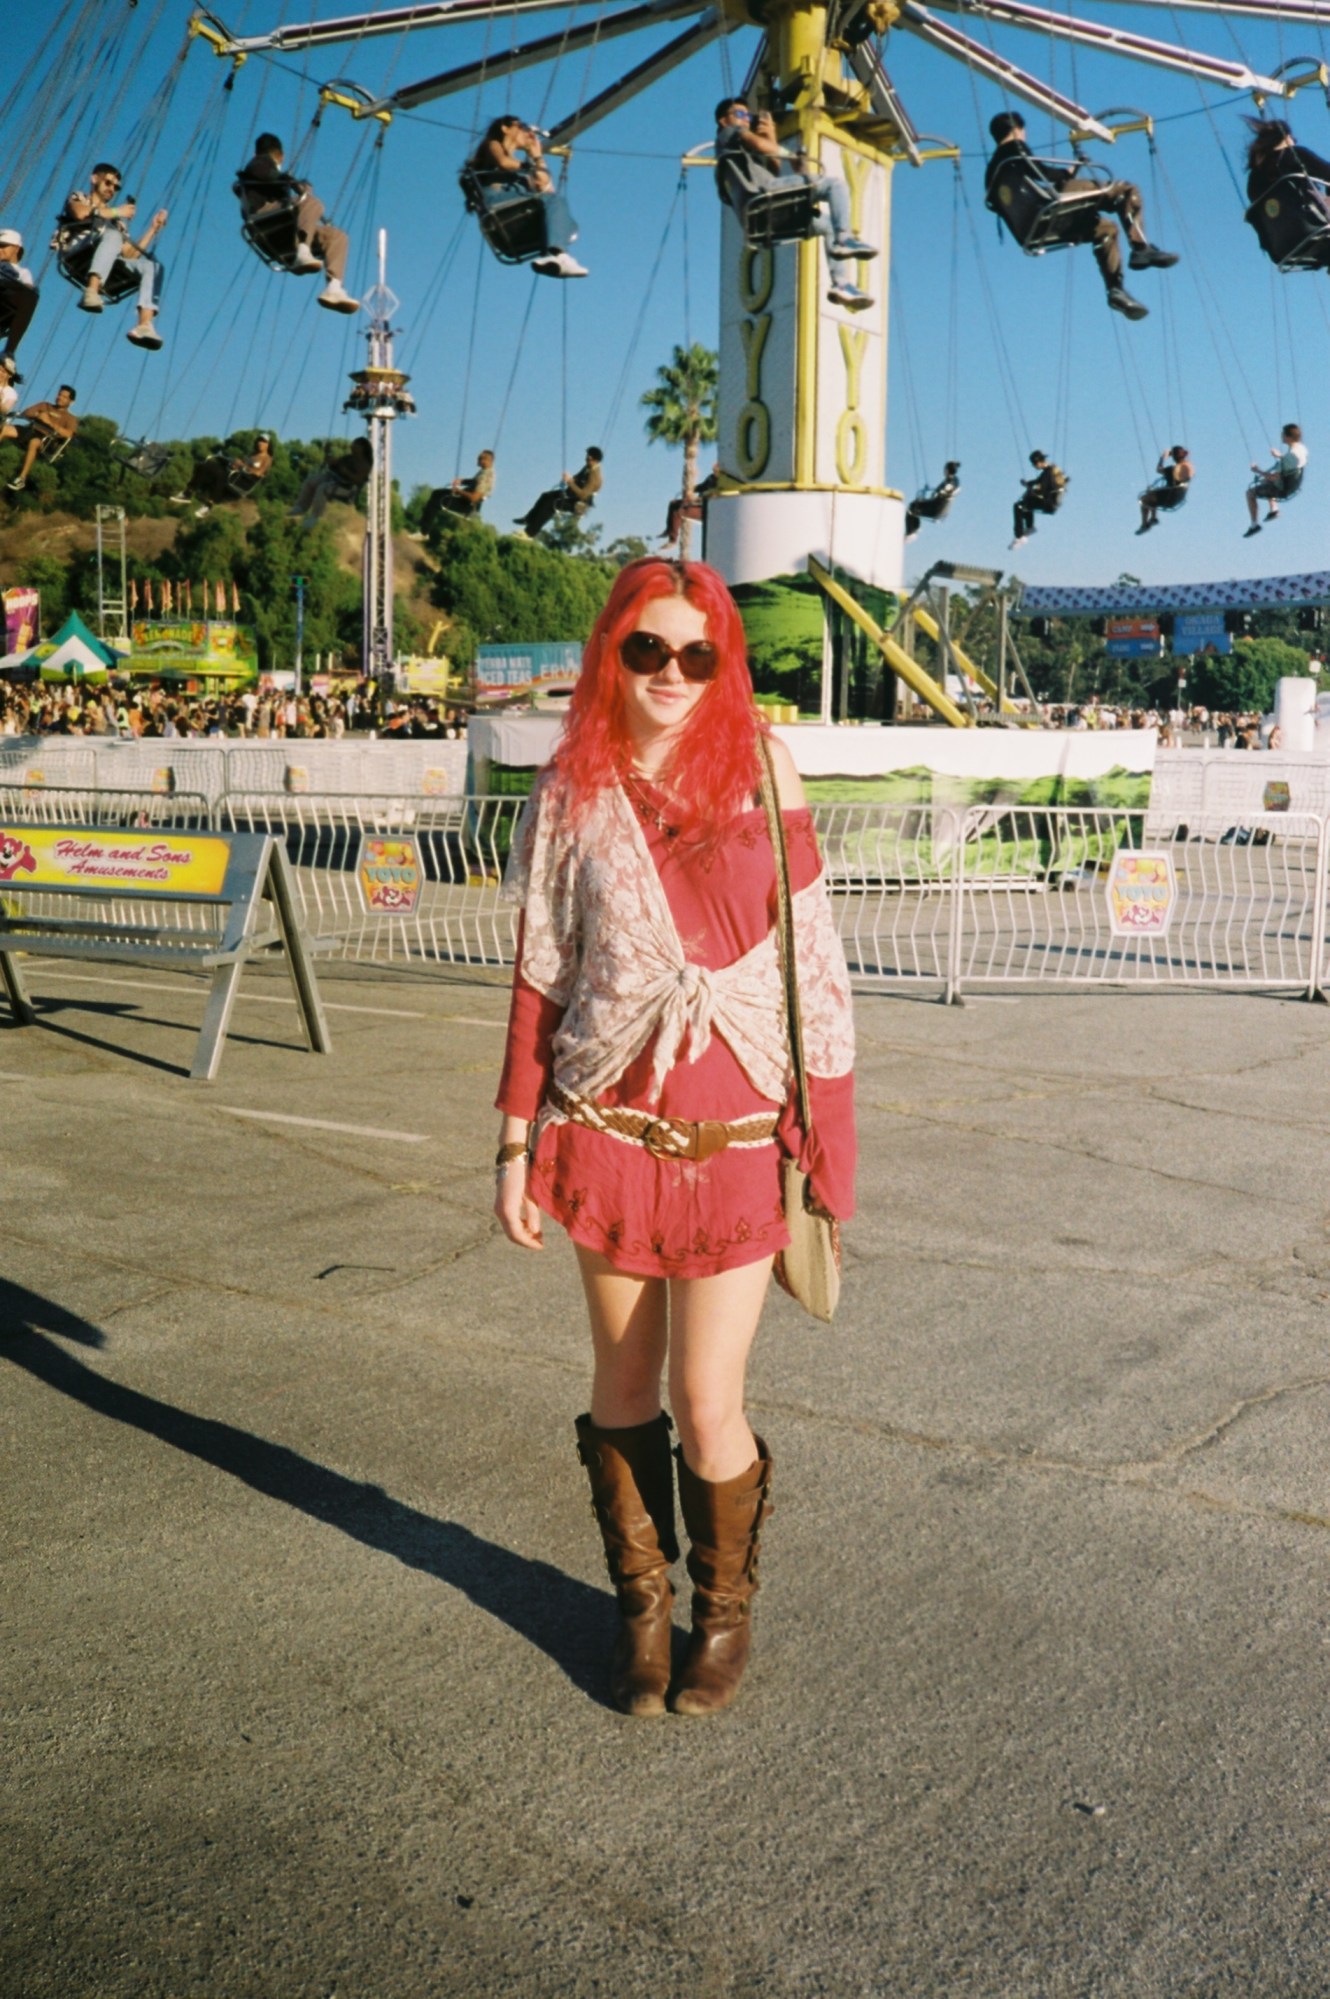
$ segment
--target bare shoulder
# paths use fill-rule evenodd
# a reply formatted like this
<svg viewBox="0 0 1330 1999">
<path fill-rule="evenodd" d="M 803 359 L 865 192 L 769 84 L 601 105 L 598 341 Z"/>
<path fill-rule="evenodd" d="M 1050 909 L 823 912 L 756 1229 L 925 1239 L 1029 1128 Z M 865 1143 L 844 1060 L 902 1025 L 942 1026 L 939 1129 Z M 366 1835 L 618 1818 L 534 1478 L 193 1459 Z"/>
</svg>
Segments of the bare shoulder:
<svg viewBox="0 0 1330 1999">
<path fill-rule="evenodd" d="M 775 775 L 777 793 L 782 810 L 791 811 L 805 807 L 806 801 L 801 780 L 792 756 L 785 744 L 773 734 L 768 737 Z"/>
</svg>

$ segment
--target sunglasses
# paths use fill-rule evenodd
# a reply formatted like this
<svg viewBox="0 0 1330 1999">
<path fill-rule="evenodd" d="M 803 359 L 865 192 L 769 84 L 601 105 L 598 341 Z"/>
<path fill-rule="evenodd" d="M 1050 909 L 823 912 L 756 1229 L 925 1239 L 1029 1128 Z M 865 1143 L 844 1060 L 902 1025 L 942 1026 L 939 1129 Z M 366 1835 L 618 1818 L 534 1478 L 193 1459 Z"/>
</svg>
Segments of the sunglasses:
<svg viewBox="0 0 1330 1999">
<path fill-rule="evenodd" d="M 678 648 L 669 647 L 658 635 L 639 630 L 628 634 L 620 643 L 620 658 L 624 667 L 635 674 L 652 675 L 663 672 L 671 660 L 677 660 L 682 676 L 692 682 L 707 682 L 715 676 L 719 662 L 718 648 L 711 642 L 704 640 L 694 641 Z"/>
</svg>

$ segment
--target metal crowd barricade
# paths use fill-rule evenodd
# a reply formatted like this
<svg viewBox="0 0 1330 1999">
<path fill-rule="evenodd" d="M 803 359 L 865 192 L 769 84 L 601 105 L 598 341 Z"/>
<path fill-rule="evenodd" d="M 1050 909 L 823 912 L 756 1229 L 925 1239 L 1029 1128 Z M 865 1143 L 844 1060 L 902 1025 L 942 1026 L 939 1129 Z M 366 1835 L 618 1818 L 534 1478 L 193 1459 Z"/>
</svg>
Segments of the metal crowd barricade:
<svg viewBox="0 0 1330 1999">
<path fill-rule="evenodd" d="M 1238 822 L 1230 814 L 1164 826 L 1132 809 L 1010 807 L 995 817 L 988 807 L 966 814 L 955 970 L 956 987 L 1114 985 L 1149 988 L 1300 989 L 1314 997 L 1321 980 L 1325 941 L 1325 822 L 1310 814 L 1255 813 Z M 1114 858 L 1134 853 L 1149 857 L 1160 873 L 1168 919 L 1160 929 L 1124 934 L 1109 891 L 1130 874 Z"/>
<path fill-rule="evenodd" d="M 227 830 L 276 833 L 283 838 L 304 923 L 322 955 L 375 963 L 409 965 L 454 964 L 502 968 L 515 961 L 516 914 L 500 897 L 503 870 L 523 798 L 454 796 L 436 798 L 230 792 L 221 801 L 220 824 Z M 376 904 L 372 868 L 384 862 L 397 865 L 407 885 Z"/>
<path fill-rule="evenodd" d="M 950 993 L 958 861 L 962 815 L 955 809 L 930 805 L 833 804 L 815 803 L 812 813 L 839 930 L 854 984 L 863 989 L 939 987 Z"/>
</svg>

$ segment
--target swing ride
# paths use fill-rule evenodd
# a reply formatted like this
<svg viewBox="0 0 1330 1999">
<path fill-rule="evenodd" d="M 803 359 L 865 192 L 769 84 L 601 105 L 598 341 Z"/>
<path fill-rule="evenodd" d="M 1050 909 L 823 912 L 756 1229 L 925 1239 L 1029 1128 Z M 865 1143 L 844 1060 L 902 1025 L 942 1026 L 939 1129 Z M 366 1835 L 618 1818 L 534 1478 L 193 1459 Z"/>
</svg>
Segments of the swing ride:
<svg viewBox="0 0 1330 1999">
<path fill-rule="evenodd" d="M 998 189 L 990 205 L 1026 258 L 1083 245 L 1113 173 L 1084 150 L 1141 138 L 1157 167 L 1155 120 L 1136 108 L 1094 111 L 1076 92 L 1077 61 L 1107 56 L 1193 84 L 1212 127 L 1215 92 L 1251 109 L 1260 126 L 1304 91 L 1329 92 L 1330 69 L 1320 55 L 1285 55 L 1282 38 L 1296 29 L 1317 41 L 1330 22 L 1330 0 L 1139 0 L 1168 13 L 1170 37 L 1007 0 L 593 0 L 421 0 L 243 32 L 208 8 L 190 13 L 187 39 L 119 154 L 140 177 L 171 94 L 200 46 L 222 59 L 226 99 L 239 102 L 259 74 L 257 100 L 244 108 L 251 140 L 259 128 L 263 93 L 293 71 L 319 96 L 310 138 L 295 145 L 289 172 L 297 181 L 325 114 L 344 113 L 374 139 L 360 163 L 357 194 L 381 203 L 380 172 L 392 158 L 393 127 L 455 97 L 472 103 L 471 144 L 451 141 L 452 199 L 501 266 L 539 266 L 567 214 L 572 162 L 591 131 L 709 48 L 720 51 L 726 102 L 769 114 L 784 164 L 742 199 L 720 185 L 718 469 L 705 517 L 705 554 L 736 585 L 816 566 L 853 599 L 858 588 L 901 589 L 906 501 L 886 475 L 888 289 L 894 330 L 902 337 L 900 272 L 891 266 L 891 185 L 897 166 L 929 178 L 945 166 L 954 186 L 946 447 L 930 464 L 958 463 L 956 326 L 962 315 L 958 247 L 961 219 L 975 232 L 966 182 L 975 148 L 921 133 L 886 63 L 922 47 L 967 79 L 986 154 L 987 111 L 1025 106 L 1064 132 L 1073 187 L 1042 170 L 1042 185 Z M 391 434 L 414 405 L 392 357 L 393 314 L 380 231 L 378 283 L 367 297 L 370 354 L 344 407 L 367 424 L 375 456 L 366 557 L 366 662 L 378 667 L 391 658 Z M 1258 196 L 1241 205 L 1275 278 L 1330 268 L 1330 207 L 1296 152 Z M 526 155 L 491 179 L 475 163 L 485 127 L 480 95 L 545 67 L 551 95 L 572 58 L 582 84 L 542 129 L 519 119 Z M 418 80 L 365 83 L 316 73 L 325 56 L 350 70 L 391 39 L 397 64 L 422 34 L 463 36 L 471 32 L 465 59 Z M 247 204 L 242 234 L 265 283 L 316 269 L 296 225 L 298 198 L 290 192 L 266 212 Z M 54 207 L 63 161 L 36 147 L 0 189 L 0 220 L 35 224 Z M 1279 33 L 1279 60 L 1260 64 L 1184 44 L 1179 23 L 1209 18 L 1226 26 L 1245 19 Z M 58 31 L 91 63 L 129 32 L 121 7 L 63 0 Z M 200 115 L 197 143 L 172 175 L 165 203 L 187 213 L 189 188 L 227 176 L 211 105 Z M 1022 466 L 1039 433 L 1022 418 L 1019 383 L 983 269 L 976 271 L 995 328 L 990 345 Z M 1047 79 L 997 49 L 994 30 L 1039 37 L 1050 56 Z M 832 189 L 845 206 L 852 283 L 839 283 L 826 219 Z M 652 44 L 638 60 L 591 88 L 609 45 L 633 34 Z M 911 520 L 932 534 L 950 505 L 922 482 Z M 1070 335 L 1051 438 L 1054 456 L 1064 461 Z M 1148 409 L 1149 396 L 1132 392 L 1134 328 L 1118 347 L 1129 403 Z M 906 417 L 922 474 L 920 416 L 904 353 Z M 679 147 L 684 173 L 717 168 L 716 146 Z M 1165 325 L 1165 372 L 1180 378 L 1177 328 Z M 158 0 L 134 51 L 139 61 L 171 0 Z M 430 381 L 431 399 L 457 397 L 455 366 Z M 115 82 L 115 109 L 134 88 L 132 59 Z M 734 38 L 747 66 L 736 85 L 725 49 Z M 940 294 L 944 253 L 923 283 Z M 699 80 L 696 99 L 708 108 L 715 93 Z M 603 311 L 618 311 L 612 276 Z M 1140 454 L 1149 480 L 1157 448 Z M 596 246 L 584 245 L 595 286 Z M 1184 242 L 1183 266 L 1203 263 Z M 460 396 L 465 420 L 471 356 Z"/>
</svg>

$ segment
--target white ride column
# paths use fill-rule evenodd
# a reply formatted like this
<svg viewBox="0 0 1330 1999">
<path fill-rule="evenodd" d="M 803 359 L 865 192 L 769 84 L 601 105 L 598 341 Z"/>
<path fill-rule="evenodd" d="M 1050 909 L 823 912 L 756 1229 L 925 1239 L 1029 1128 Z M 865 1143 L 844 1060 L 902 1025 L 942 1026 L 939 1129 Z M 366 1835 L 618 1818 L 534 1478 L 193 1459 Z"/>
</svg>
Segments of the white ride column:
<svg viewBox="0 0 1330 1999">
<path fill-rule="evenodd" d="M 827 300 L 831 282 L 824 238 L 757 249 L 746 244 L 738 219 L 730 208 L 723 209 L 718 457 L 722 475 L 745 482 L 741 492 L 722 492 L 707 504 L 705 556 L 733 586 L 805 569 L 810 554 L 866 583 L 898 590 L 903 568 L 904 500 L 885 479 L 890 166 L 883 156 L 820 123 L 815 129 L 823 171 L 846 181 L 854 234 L 878 246 L 879 256 L 855 266 L 855 281 L 875 302 L 857 314 Z"/>
</svg>

